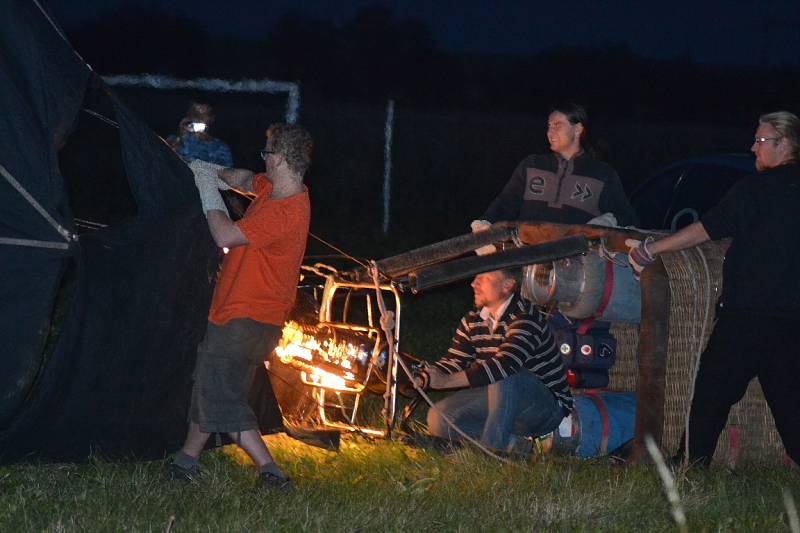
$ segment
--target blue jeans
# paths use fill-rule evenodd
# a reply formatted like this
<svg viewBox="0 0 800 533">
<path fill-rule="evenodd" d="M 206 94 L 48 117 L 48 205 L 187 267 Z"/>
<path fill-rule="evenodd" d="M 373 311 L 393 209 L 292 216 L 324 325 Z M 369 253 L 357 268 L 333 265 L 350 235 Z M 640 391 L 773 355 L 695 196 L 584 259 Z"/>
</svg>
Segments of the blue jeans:
<svg viewBox="0 0 800 533">
<path fill-rule="evenodd" d="M 434 436 L 451 440 L 462 439 L 441 416 L 440 412 L 454 422 L 458 428 L 471 437 L 479 440 L 484 445 L 495 450 L 505 450 L 509 448 L 513 435 L 526 436 L 536 436 L 548 433 L 556 428 L 564 417 L 563 411 L 552 392 L 530 371 L 523 370 L 501 381 L 485 386 L 460 390 L 449 395 L 428 411 L 427 420 L 429 431 Z"/>
</svg>

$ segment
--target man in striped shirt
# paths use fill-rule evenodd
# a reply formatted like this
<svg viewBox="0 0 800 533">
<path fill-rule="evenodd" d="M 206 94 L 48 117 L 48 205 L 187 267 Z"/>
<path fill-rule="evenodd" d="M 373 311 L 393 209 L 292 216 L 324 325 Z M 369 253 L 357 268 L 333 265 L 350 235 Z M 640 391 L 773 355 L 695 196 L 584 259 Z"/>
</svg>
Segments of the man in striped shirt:
<svg viewBox="0 0 800 533">
<path fill-rule="evenodd" d="M 519 294 L 521 275 L 518 268 L 478 274 L 472 282 L 475 307 L 462 318 L 446 356 L 426 368 L 427 387 L 438 390 L 461 389 L 438 402 L 429 410 L 427 420 L 430 433 L 436 437 L 458 440 L 459 436 L 443 418 L 448 418 L 464 432 L 491 449 L 509 451 L 528 451 L 532 440 L 526 437 L 542 435 L 554 430 L 574 406 L 565 375 L 565 370 L 553 336 L 541 311 Z"/>
</svg>

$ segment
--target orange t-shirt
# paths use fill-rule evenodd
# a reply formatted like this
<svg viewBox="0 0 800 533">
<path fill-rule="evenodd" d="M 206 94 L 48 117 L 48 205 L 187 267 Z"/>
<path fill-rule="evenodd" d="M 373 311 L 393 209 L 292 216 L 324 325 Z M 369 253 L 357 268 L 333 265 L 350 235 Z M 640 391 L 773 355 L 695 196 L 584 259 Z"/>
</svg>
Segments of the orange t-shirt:
<svg viewBox="0 0 800 533">
<path fill-rule="evenodd" d="M 259 322 L 282 326 L 294 302 L 299 276 L 299 269 L 304 255 L 310 220 L 310 203 L 307 189 L 290 197 L 279 199 L 270 199 L 272 184 L 264 174 L 257 174 L 253 181 L 253 189 L 257 196 L 248 208 L 243 218 L 236 223 L 249 242 L 245 245 L 232 248 L 224 258 L 218 281 L 213 296 L 208 318 L 210 322 L 221 325 L 233 318 L 249 318 Z"/>
</svg>

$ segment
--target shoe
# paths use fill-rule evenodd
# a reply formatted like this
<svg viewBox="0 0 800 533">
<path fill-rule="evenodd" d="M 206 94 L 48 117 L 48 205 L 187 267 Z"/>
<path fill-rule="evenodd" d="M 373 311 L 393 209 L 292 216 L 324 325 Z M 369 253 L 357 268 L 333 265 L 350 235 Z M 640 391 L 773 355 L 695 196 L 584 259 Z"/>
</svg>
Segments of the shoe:
<svg viewBox="0 0 800 533">
<path fill-rule="evenodd" d="M 288 490 L 292 486 L 291 478 L 277 475 L 271 472 L 263 472 L 259 474 L 259 483 L 261 487 L 269 489 Z"/>
<path fill-rule="evenodd" d="M 199 467 L 196 465 L 188 468 L 180 466 L 173 462 L 170 462 L 166 468 L 164 474 L 167 479 L 175 481 L 180 481 L 188 483 L 196 480 L 199 474 Z"/>
<path fill-rule="evenodd" d="M 544 455 L 551 453 L 553 446 L 553 431 L 544 435 L 534 437 L 532 436 L 523 436 L 512 434 L 510 436 L 509 444 L 505 452 L 512 456 Z"/>
</svg>

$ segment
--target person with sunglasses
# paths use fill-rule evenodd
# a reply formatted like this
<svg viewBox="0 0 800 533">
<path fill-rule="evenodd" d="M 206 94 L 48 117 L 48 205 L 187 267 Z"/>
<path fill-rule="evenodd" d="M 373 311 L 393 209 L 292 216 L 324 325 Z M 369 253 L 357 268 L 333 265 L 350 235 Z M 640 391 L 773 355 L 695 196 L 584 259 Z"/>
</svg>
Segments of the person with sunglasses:
<svg viewBox="0 0 800 533">
<path fill-rule="evenodd" d="M 303 181 L 312 159 L 313 140 L 305 128 L 292 124 L 273 124 L 267 129 L 265 149 L 261 152 L 267 173 L 256 174 L 246 169 L 209 167 L 213 172 L 205 172 L 202 166 L 192 166 L 202 205 L 212 237 L 219 247 L 227 249 L 213 294 L 205 336 L 199 346 L 189 413 L 189 430 L 183 446 L 168 467 L 167 474 L 170 478 L 188 481 L 194 480 L 198 472 L 198 458 L 211 434 L 226 434 L 248 454 L 257 467 L 261 485 L 271 488 L 286 488 L 291 481 L 275 463 L 261 436 L 255 415 L 247 400 L 256 372 L 265 372 L 263 362 L 280 340 L 283 325 L 293 305 L 310 222 L 310 204 L 308 191 Z M 234 223 L 229 216 L 218 188 L 225 185 L 256 196 L 243 217 Z"/>
<path fill-rule="evenodd" d="M 701 359 L 690 410 L 688 430 L 688 457 L 684 457 L 686 434 L 677 459 L 708 466 L 712 460 L 719 436 L 726 423 L 731 407 L 743 397 L 751 380 L 758 378 L 788 455 L 796 464 L 800 464 L 800 389 L 797 381 L 800 374 L 800 351 L 797 347 L 797 333 L 800 329 L 800 218 L 797 214 L 800 207 L 800 118 L 787 111 L 778 111 L 760 116 L 751 150 L 755 154 L 757 175 L 744 178 L 734 185 L 716 206 L 704 214 L 700 220 L 667 237 L 649 242 L 630 241 L 629 263 L 638 272 L 642 272 L 659 254 L 689 248 L 710 240 L 732 238 L 723 266 L 723 288 L 717 309 L 717 321 Z"/>
</svg>

